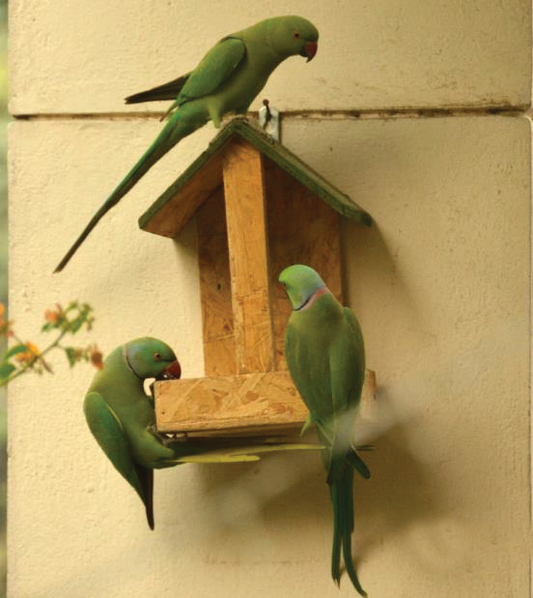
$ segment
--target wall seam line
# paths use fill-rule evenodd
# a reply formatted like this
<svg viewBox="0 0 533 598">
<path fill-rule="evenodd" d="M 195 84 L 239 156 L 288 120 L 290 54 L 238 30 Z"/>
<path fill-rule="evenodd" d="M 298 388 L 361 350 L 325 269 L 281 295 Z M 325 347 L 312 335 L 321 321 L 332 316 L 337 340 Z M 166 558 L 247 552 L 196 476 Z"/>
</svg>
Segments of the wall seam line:
<svg viewBox="0 0 533 598">
<path fill-rule="evenodd" d="M 526 116 L 532 113 L 530 109 L 516 107 L 505 107 L 493 108 L 448 108 L 414 109 L 364 110 L 293 110 L 281 111 L 283 117 L 304 120 L 344 120 L 348 119 L 359 120 L 367 119 L 420 118 L 426 118 L 472 116 L 492 116 L 496 115 L 511 116 Z M 17 114 L 11 115 L 14 120 L 42 121 L 53 120 L 61 121 L 74 120 L 150 120 L 161 119 L 166 112 L 160 111 L 132 112 L 111 112 L 87 113 L 39 113 Z M 248 117 L 257 118 L 257 112 L 252 111 L 247 113 Z"/>
</svg>

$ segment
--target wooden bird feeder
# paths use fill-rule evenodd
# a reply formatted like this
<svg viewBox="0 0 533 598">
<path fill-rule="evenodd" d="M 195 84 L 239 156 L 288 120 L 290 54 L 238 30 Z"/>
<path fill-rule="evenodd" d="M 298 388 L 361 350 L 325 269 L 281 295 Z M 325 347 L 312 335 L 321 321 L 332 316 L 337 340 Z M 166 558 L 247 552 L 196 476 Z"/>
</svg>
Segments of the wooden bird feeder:
<svg viewBox="0 0 533 598">
<path fill-rule="evenodd" d="M 284 358 L 284 331 L 292 308 L 277 280 L 280 272 L 287 266 L 297 263 L 308 264 L 320 273 L 333 293 L 342 301 L 339 214 L 370 227 L 371 217 L 288 150 L 244 118 L 234 118 L 215 138 L 208 147 L 150 208 L 139 220 L 140 228 L 149 232 L 175 238 L 191 218 L 195 215 L 198 239 L 205 368 L 205 378 L 162 381 L 155 384 L 156 425 L 159 431 L 207 434 L 273 433 L 301 426 L 307 415 L 307 411 L 292 382 Z"/>
</svg>

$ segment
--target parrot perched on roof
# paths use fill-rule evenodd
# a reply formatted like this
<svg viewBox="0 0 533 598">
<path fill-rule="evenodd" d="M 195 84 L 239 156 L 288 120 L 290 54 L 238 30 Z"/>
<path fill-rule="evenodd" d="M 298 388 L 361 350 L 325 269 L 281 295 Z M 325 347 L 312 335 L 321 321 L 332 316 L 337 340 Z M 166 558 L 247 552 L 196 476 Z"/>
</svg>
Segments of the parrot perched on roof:
<svg viewBox="0 0 533 598">
<path fill-rule="evenodd" d="M 353 425 L 361 395 L 365 374 L 365 361 L 364 342 L 360 327 L 352 311 L 339 303 L 316 271 L 306 265 L 292 265 L 281 272 L 279 279 L 291 302 L 293 309 L 286 332 L 285 345 L 286 360 L 294 383 L 309 410 L 309 418 L 305 425 L 315 423 L 321 443 L 326 447 L 322 452 L 333 507 L 334 523 L 331 573 L 335 583 L 340 584 L 340 570 L 341 548 L 346 570 L 357 592 L 363 596 L 367 596 L 358 579 L 353 563 L 351 548 L 351 538 L 354 527 L 353 502 L 353 481 L 354 469 L 365 479 L 370 478 L 370 472 L 358 454 L 352 442 Z"/>
<path fill-rule="evenodd" d="M 224 37 L 208 52 L 194 70 L 164 85 L 127 97 L 125 103 L 132 103 L 167 100 L 174 100 L 167 114 L 169 120 L 153 143 L 96 213 L 57 267 L 55 272 L 61 271 L 81 244 L 100 220 L 138 181 L 157 161 L 182 139 L 211 120 L 218 129 L 224 115 L 230 113 L 245 114 L 251 103 L 265 85 L 270 75 L 277 66 L 290 56 L 301 55 L 310 60 L 316 55 L 319 32 L 311 22 L 299 16 L 283 16 L 264 20 L 250 27 Z"/>
<path fill-rule="evenodd" d="M 144 337 L 129 342 L 113 350 L 105 360 L 103 370 L 96 374 L 86 394 L 83 405 L 85 416 L 91 432 L 113 465 L 135 490 L 144 504 L 149 527 L 154 529 L 153 502 L 153 469 L 170 467 L 183 463 L 228 463 L 259 460 L 257 454 L 281 450 L 320 449 L 320 445 L 313 444 L 281 443 L 276 438 L 268 439 L 261 443 L 257 439 L 241 438 L 171 440 L 155 431 L 155 415 L 153 399 L 144 392 L 144 381 L 149 378 L 162 379 L 178 379 L 181 374 L 181 368 L 172 349 L 166 343 L 154 338 Z"/>
</svg>

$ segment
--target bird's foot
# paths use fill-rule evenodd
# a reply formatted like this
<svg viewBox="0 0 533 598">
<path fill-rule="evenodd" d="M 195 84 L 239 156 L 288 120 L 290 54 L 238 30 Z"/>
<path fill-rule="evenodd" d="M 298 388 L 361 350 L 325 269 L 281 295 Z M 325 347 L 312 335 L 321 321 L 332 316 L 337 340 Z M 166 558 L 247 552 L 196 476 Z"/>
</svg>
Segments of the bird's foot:
<svg viewBox="0 0 533 598">
<path fill-rule="evenodd" d="M 177 432 L 179 433 L 165 434 L 162 438 L 162 442 L 164 446 L 168 446 L 176 443 L 177 442 L 185 442 L 187 439 L 187 434 L 183 432 Z"/>
<path fill-rule="evenodd" d="M 312 421 L 311 415 L 309 414 L 306 419 L 304 423 L 300 432 L 300 436 L 303 436 L 304 434 L 309 428 L 313 422 Z"/>
</svg>

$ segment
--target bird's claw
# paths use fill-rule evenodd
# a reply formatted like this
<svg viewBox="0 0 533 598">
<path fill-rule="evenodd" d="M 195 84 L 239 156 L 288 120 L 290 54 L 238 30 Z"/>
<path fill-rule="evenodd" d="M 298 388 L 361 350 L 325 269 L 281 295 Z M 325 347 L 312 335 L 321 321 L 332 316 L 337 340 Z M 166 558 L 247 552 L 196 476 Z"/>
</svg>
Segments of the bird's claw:
<svg viewBox="0 0 533 598">
<path fill-rule="evenodd" d="M 185 442 L 187 439 L 187 434 L 184 432 L 176 432 L 178 433 L 167 434 L 165 433 L 162 437 L 162 442 L 164 446 L 168 446 L 176 443 L 177 442 Z"/>
</svg>

